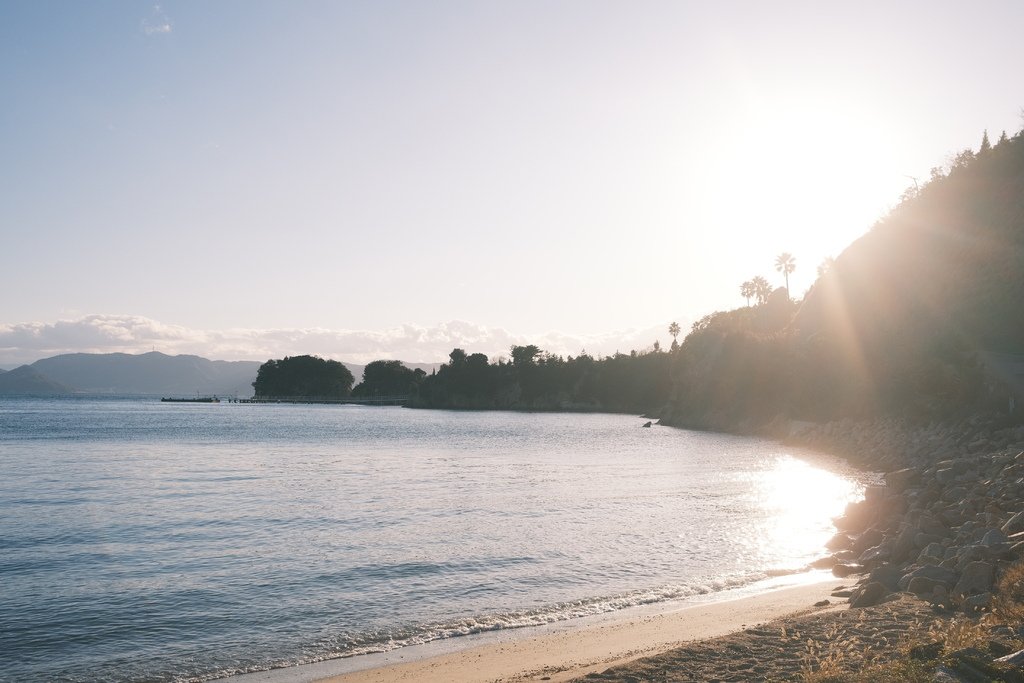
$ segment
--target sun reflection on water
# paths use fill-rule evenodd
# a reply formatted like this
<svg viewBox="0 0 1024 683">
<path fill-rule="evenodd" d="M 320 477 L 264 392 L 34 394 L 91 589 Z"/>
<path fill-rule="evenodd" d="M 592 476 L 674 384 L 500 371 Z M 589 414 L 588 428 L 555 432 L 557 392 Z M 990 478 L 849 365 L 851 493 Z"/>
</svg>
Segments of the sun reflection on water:
<svg viewBox="0 0 1024 683">
<path fill-rule="evenodd" d="M 796 568 L 822 554 L 824 545 L 835 531 L 831 519 L 842 514 L 847 504 L 863 497 L 864 485 L 851 478 L 835 473 L 789 455 L 781 455 L 767 462 L 764 470 L 752 474 L 754 481 L 753 493 L 759 506 L 764 512 L 762 532 L 759 542 L 765 555 L 779 558 L 779 567 Z"/>
</svg>

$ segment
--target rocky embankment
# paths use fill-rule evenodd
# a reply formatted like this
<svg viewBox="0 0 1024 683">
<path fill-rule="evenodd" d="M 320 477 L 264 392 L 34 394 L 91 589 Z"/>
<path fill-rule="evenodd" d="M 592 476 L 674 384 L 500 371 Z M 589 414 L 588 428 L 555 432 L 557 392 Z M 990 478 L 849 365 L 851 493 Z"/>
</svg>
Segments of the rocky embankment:
<svg viewBox="0 0 1024 683">
<path fill-rule="evenodd" d="M 867 487 L 864 501 L 850 504 L 843 515 L 835 520 L 838 532 L 827 545 L 833 554 L 822 562 L 838 577 L 860 577 L 856 586 L 839 597 L 849 597 L 851 608 L 868 607 L 893 598 L 895 593 L 913 594 L 943 613 L 958 612 L 976 615 L 998 610 L 997 584 L 1010 568 L 1024 558 L 1024 427 L 1008 426 L 1005 420 L 977 416 L 952 424 L 911 425 L 899 420 L 864 423 L 845 421 L 821 425 L 792 423 L 787 440 L 843 454 L 862 467 L 884 472 L 884 485 Z"/>
<path fill-rule="evenodd" d="M 826 562 L 837 576 L 865 575 L 851 602 L 855 605 L 874 604 L 893 591 L 908 591 L 943 606 L 975 612 L 989 608 L 994 584 L 1005 566 L 1024 557 L 1024 427 L 1005 427 L 993 419 L 976 416 L 957 423 L 911 426 L 900 420 L 859 423 L 847 420 L 820 425 L 792 423 L 788 441 L 830 450 L 847 457 L 861 467 L 884 471 L 884 485 L 867 487 L 864 500 L 850 505 L 835 522 L 838 532 L 827 545 L 833 554 Z"/>
</svg>

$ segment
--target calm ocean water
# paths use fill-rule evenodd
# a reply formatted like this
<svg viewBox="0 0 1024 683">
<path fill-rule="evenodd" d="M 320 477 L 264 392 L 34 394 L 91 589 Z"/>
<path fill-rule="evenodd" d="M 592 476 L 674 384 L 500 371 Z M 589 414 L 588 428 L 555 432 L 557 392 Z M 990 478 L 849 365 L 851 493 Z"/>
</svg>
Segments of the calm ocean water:
<svg viewBox="0 0 1024 683">
<path fill-rule="evenodd" d="M 643 429 L 635 416 L 453 412 L 343 406 L 161 404 L 156 400 L 74 399 L 0 399 L 0 679 L 14 681 L 186 681 L 376 651 L 494 629 L 534 625 L 722 590 L 802 567 L 822 553 L 832 517 L 863 490 L 854 475 L 812 454 L 762 440 L 665 428 Z"/>
</svg>

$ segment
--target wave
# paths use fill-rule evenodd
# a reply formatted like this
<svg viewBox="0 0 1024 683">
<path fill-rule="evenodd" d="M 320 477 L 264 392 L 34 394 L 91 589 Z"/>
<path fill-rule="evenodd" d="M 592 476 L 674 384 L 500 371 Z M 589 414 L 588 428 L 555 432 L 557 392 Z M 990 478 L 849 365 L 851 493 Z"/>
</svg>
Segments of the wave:
<svg viewBox="0 0 1024 683">
<path fill-rule="evenodd" d="M 765 580 L 805 573 L 809 568 L 794 569 L 775 569 L 732 576 L 704 579 L 692 583 L 668 585 L 618 594 L 557 603 L 529 610 L 513 610 L 465 618 L 369 632 L 358 637 L 338 641 L 324 640 L 311 646 L 308 654 L 299 661 L 291 661 L 219 672 L 206 677 L 178 679 L 177 683 L 199 683 L 223 677 L 332 660 L 388 652 L 401 648 L 485 633 L 549 625 L 573 619 L 598 616 L 633 608 L 677 601 L 740 589 Z"/>
</svg>

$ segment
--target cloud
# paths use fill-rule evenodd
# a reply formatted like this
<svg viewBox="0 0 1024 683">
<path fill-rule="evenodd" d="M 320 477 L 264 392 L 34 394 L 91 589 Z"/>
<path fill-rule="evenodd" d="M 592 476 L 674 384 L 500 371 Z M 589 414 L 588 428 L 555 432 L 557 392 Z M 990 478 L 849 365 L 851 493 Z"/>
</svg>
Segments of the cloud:
<svg viewBox="0 0 1024 683">
<path fill-rule="evenodd" d="M 535 344 L 544 350 L 563 355 L 577 355 L 584 349 L 593 356 L 649 347 L 658 336 L 665 336 L 665 329 L 628 330 L 603 334 L 577 335 L 555 332 L 536 334 L 515 334 L 502 328 L 489 327 L 465 321 L 452 321 L 429 327 L 407 324 L 378 331 L 317 328 L 301 328 L 201 330 L 164 323 L 143 316 L 93 314 L 70 320 L 0 324 L 0 366 L 12 366 L 59 354 L 76 352 L 107 353 L 113 352 L 140 353 L 155 350 L 170 354 L 194 354 L 214 359 L 235 360 L 260 360 L 307 353 L 354 363 L 365 363 L 378 359 L 395 359 L 411 362 L 444 362 L 453 348 L 462 348 L 470 353 L 481 352 L 492 358 L 507 355 L 513 344 Z"/>
<path fill-rule="evenodd" d="M 170 34 L 173 29 L 173 24 L 160 5 L 156 4 L 152 8 L 150 15 L 142 20 L 141 24 L 142 30 L 146 35 Z"/>
</svg>

